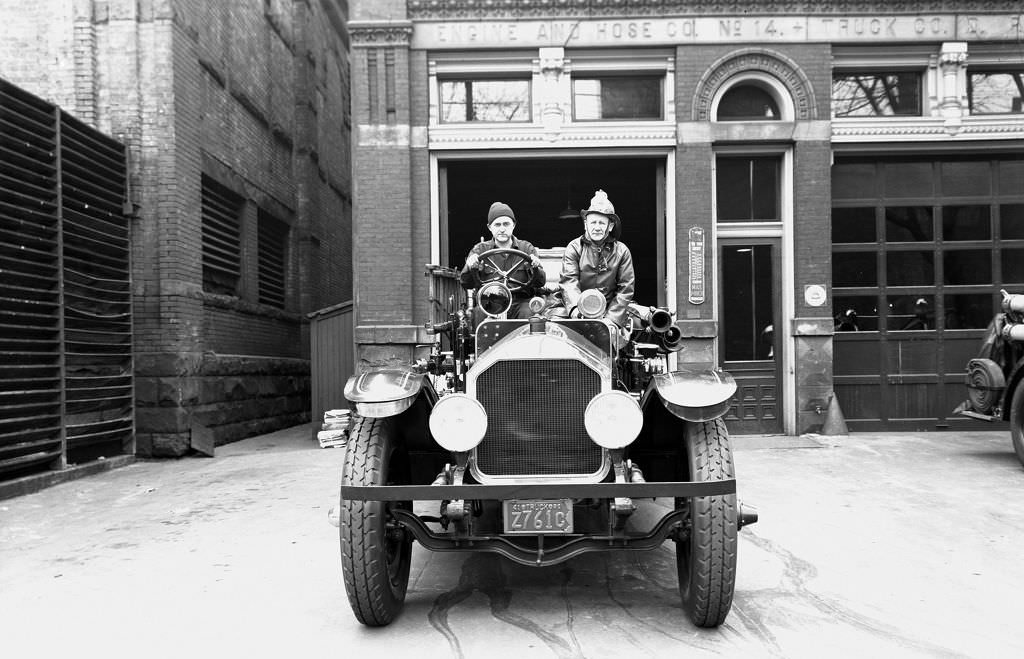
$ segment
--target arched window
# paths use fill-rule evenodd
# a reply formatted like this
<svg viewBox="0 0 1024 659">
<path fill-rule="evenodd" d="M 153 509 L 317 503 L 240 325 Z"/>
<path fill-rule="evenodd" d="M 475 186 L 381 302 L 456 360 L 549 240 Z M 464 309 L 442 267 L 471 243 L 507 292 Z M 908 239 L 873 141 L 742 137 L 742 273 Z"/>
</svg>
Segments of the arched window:
<svg viewBox="0 0 1024 659">
<path fill-rule="evenodd" d="M 716 120 L 721 121 L 777 120 L 781 118 L 779 107 L 773 95 L 767 90 L 757 84 L 738 84 L 727 90 L 720 99 L 718 106 Z"/>
</svg>

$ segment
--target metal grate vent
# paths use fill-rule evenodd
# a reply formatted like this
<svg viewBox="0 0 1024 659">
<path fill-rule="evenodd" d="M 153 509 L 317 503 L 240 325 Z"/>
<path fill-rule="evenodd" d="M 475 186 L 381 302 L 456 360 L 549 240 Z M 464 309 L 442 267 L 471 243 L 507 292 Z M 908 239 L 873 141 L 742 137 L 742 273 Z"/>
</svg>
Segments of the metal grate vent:
<svg viewBox="0 0 1024 659">
<path fill-rule="evenodd" d="M 285 281 L 287 246 L 289 230 L 288 225 L 260 209 L 258 219 L 258 282 L 259 302 L 279 308 L 285 308 Z"/>
<path fill-rule="evenodd" d="M 244 199 L 208 176 L 202 175 L 202 213 L 203 287 L 206 292 L 237 296 L 241 267 L 240 226 L 239 217 L 242 210 Z"/>
<path fill-rule="evenodd" d="M 38 470 L 133 451 L 133 384 L 129 222 L 125 214 L 127 174 L 125 147 L 44 101 L 0 80 L 0 201 L 0 478 L 12 478 Z"/>
</svg>

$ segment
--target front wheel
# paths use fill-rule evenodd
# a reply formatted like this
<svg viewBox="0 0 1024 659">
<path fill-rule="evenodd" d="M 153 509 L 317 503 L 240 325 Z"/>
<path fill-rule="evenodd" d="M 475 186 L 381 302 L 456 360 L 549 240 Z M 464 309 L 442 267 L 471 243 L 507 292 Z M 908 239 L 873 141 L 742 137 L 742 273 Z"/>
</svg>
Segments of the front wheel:
<svg viewBox="0 0 1024 659">
<path fill-rule="evenodd" d="M 342 499 L 340 507 L 340 538 L 342 566 L 345 586 L 352 610 L 359 622 L 369 626 L 384 626 L 393 621 L 403 608 L 410 572 L 412 536 L 390 515 L 393 508 L 412 509 L 411 502 L 351 501 Z M 342 485 L 406 484 L 408 470 L 401 452 L 397 449 L 389 420 L 355 416 L 347 444 L 342 476 Z"/>
<path fill-rule="evenodd" d="M 1024 382 L 1018 382 L 1015 390 L 1012 396 L 1010 411 L 1010 421 L 1011 437 L 1014 450 L 1019 461 L 1024 467 Z"/>
<path fill-rule="evenodd" d="M 677 569 L 683 608 L 694 623 L 700 627 L 716 627 L 725 620 L 731 607 L 735 584 L 738 534 L 736 494 L 677 499 L 677 508 L 682 507 L 687 511 L 683 532 L 676 548 Z M 707 422 L 686 424 L 685 441 L 690 480 L 709 481 L 734 478 L 734 467 L 728 433 L 723 420 L 717 419 Z"/>
</svg>

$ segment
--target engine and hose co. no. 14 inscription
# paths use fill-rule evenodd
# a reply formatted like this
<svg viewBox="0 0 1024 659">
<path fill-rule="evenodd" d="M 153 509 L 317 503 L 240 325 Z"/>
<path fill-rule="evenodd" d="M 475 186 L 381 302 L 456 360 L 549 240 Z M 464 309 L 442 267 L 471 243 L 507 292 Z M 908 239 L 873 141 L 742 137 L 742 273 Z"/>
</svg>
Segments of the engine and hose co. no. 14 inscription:
<svg viewBox="0 0 1024 659">
<path fill-rule="evenodd" d="M 876 16 L 782 16 L 660 18 L 640 20 L 591 20 L 451 22 L 417 25 L 412 38 L 414 46 L 424 48 L 489 46 L 586 46 L 616 44 L 660 44 L 742 42 L 802 42 L 819 41 L 842 42 L 909 40 L 1016 40 L 1024 37 L 1024 14 L 982 15 L 938 15 Z"/>
</svg>

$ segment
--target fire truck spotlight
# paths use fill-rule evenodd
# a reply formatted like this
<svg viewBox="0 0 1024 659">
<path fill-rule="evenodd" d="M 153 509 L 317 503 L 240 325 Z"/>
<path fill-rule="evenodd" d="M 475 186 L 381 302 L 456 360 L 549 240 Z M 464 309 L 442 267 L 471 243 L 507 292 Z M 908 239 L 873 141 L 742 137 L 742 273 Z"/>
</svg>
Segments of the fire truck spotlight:
<svg viewBox="0 0 1024 659">
<path fill-rule="evenodd" d="M 429 427 L 434 440 L 445 449 L 455 452 L 464 452 L 472 450 L 481 442 L 486 432 L 488 423 L 486 411 L 478 401 L 465 394 L 453 393 L 440 399 L 431 412 L 429 420 Z"/>
<path fill-rule="evenodd" d="M 596 289 L 589 289 L 581 294 L 577 301 L 577 309 L 581 316 L 588 319 L 599 318 L 603 316 L 607 308 L 607 302 L 603 293 Z"/>
<path fill-rule="evenodd" d="M 614 390 L 601 393 L 592 398 L 585 411 L 584 420 L 586 430 L 591 439 L 600 446 L 606 449 L 622 448 L 632 443 L 638 435 L 643 424 L 643 414 L 637 402 L 626 392 Z"/>
</svg>

